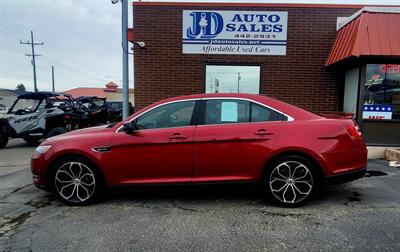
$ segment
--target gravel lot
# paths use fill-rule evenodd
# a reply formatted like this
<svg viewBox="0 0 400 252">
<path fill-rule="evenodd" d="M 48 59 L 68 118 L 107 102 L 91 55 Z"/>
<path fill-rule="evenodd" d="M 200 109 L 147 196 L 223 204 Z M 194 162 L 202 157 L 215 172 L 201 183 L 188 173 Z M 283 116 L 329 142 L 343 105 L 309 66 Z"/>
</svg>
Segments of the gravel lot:
<svg viewBox="0 0 400 252">
<path fill-rule="evenodd" d="M 74 251 L 174 251 L 178 250 L 209 251 L 254 251 L 287 250 L 316 251 L 322 250 L 343 251 L 360 250 L 377 251 L 400 251 L 400 169 L 387 167 L 384 161 L 370 161 L 368 169 L 372 175 L 377 171 L 384 176 L 369 176 L 348 184 L 331 187 L 319 193 L 305 207 L 293 209 L 275 207 L 261 197 L 255 187 L 246 185 L 211 186 L 151 187 L 141 187 L 110 192 L 103 202 L 85 207 L 66 207 L 51 195 L 34 187 L 31 183 L 29 160 L 34 148 L 19 140 L 12 140 L 6 149 L 0 151 L 0 251 L 57 251 L 61 250 Z"/>
</svg>

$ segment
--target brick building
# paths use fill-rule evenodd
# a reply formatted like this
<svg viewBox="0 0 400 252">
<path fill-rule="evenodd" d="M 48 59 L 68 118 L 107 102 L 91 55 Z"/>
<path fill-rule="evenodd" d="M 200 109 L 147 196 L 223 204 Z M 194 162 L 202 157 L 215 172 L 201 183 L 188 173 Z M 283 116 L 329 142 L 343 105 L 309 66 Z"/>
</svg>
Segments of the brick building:
<svg viewBox="0 0 400 252">
<path fill-rule="evenodd" d="M 246 92 L 263 94 L 317 112 L 341 111 L 354 113 L 359 124 L 363 127 L 363 106 L 366 102 L 364 85 L 367 80 L 364 74 L 375 70 L 368 68 L 370 63 L 378 64 L 375 68 L 393 69 L 392 84 L 400 86 L 400 72 L 398 67 L 400 62 L 400 41 L 394 41 L 389 49 L 375 54 L 360 52 L 356 55 L 351 49 L 355 48 L 353 40 L 357 40 L 357 28 L 366 23 L 364 15 L 377 12 L 385 14 L 378 23 L 382 23 L 387 15 L 394 15 L 394 27 L 400 27 L 400 8 L 362 9 L 365 6 L 355 5 L 268 4 L 258 3 L 240 3 L 134 2 L 133 28 L 128 37 L 135 47 L 134 60 L 135 106 L 141 108 L 163 98 L 196 93 L 213 92 Z M 390 131 L 399 128 L 400 113 L 391 100 L 372 102 L 367 105 L 381 104 L 396 110 L 396 114 L 390 115 L 390 119 L 373 115 L 371 121 L 378 120 L 378 125 L 384 121 L 389 124 Z M 370 144 L 400 144 L 400 133 L 396 133 L 399 138 L 396 143 L 376 132 L 371 132 L 366 137 Z M 387 40 L 396 35 L 388 33 L 379 39 Z M 348 36 L 340 38 L 340 31 Z M 382 79 L 380 75 L 375 75 L 374 79 Z M 366 126 L 363 130 L 368 131 Z"/>
</svg>

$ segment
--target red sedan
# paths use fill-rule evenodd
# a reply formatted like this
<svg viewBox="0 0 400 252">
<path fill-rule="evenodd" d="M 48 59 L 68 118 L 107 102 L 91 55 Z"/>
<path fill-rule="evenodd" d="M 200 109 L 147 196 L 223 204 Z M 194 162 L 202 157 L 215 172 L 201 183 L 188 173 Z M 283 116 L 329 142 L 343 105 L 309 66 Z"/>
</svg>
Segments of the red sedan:
<svg viewBox="0 0 400 252">
<path fill-rule="evenodd" d="M 263 96 L 246 94 L 200 94 L 167 99 L 146 107 L 125 120 L 117 124 L 74 131 L 48 139 L 37 148 L 32 158 L 33 183 L 39 187 L 53 191 L 63 201 L 72 205 L 81 205 L 94 201 L 106 188 L 124 185 L 153 184 L 187 184 L 225 182 L 253 182 L 261 184 L 266 195 L 283 206 L 297 206 L 306 201 L 318 187 L 322 185 L 349 181 L 364 177 L 367 165 L 367 150 L 358 127 L 351 118 L 343 117 L 328 118 L 304 110 L 295 106 Z"/>
</svg>

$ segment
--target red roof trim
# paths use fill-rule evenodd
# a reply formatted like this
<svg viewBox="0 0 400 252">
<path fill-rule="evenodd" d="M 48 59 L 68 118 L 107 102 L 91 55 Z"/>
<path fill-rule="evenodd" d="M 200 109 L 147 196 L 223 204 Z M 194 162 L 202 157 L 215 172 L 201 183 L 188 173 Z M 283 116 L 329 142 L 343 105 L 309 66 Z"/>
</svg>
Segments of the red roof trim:
<svg viewBox="0 0 400 252">
<path fill-rule="evenodd" d="M 400 48 L 399 44 L 400 38 L 400 13 L 389 13 L 365 12 L 343 27 L 338 31 L 332 48 L 326 62 L 326 66 L 351 58 L 370 57 L 400 57 Z"/>
<path fill-rule="evenodd" d="M 180 6 L 195 7 L 199 6 L 204 7 L 274 7 L 297 8 L 350 8 L 359 9 L 367 6 L 370 7 L 399 7 L 396 5 L 370 5 L 348 4 L 306 4 L 284 3 L 249 3 L 227 2 L 141 2 L 135 1 L 131 3 L 134 6 Z"/>
</svg>

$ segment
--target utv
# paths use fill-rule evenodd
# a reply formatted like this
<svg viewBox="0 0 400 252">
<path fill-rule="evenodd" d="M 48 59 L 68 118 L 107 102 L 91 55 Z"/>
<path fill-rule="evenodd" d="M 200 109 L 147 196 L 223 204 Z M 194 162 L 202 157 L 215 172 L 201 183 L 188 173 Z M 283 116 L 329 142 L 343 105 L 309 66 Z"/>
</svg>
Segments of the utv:
<svg viewBox="0 0 400 252">
<path fill-rule="evenodd" d="M 0 114 L 0 148 L 4 148 L 7 144 L 9 138 L 22 138 L 27 142 L 34 144 L 43 138 L 47 138 L 80 128 L 85 121 L 83 118 L 88 114 L 83 105 L 68 95 L 59 93 L 43 92 L 20 94 L 6 114 Z"/>
<path fill-rule="evenodd" d="M 106 102 L 108 109 L 109 116 L 110 118 L 110 122 L 118 122 L 122 121 L 122 102 L 113 101 L 109 102 L 108 101 Z M 130 101 L 129 104 L 129 115 L 132 115 L 134 112 L 134 108 L 131 103 Z"/>
<path fill-rule="evenodd" d="M 106 102 L 106 98 L 101 98 L 94 96 L 82 96 L 77 98 L 78 101 L 85 107 L 88 112 L 89 122 L 92 124 L 89 126 L 94 126 L 114 122 L 110 120 L 110 114 L 108 110 Z"/>
</svg>

